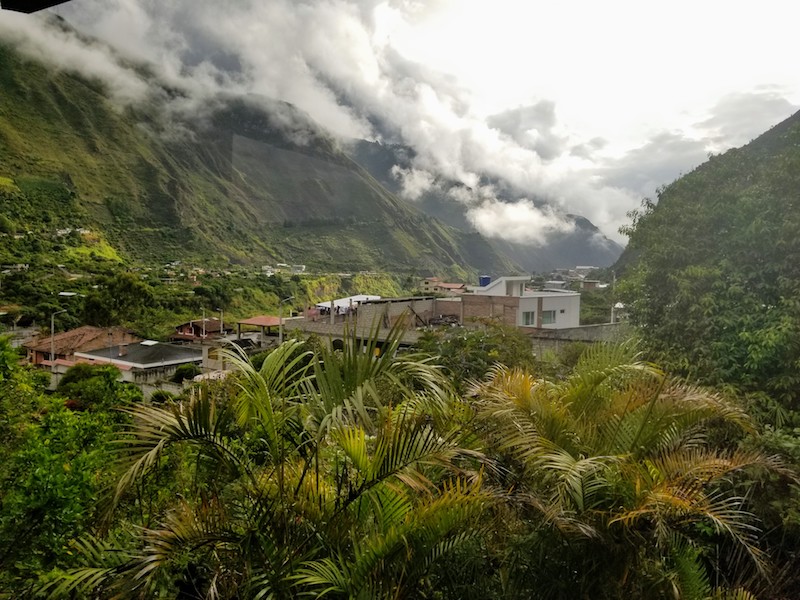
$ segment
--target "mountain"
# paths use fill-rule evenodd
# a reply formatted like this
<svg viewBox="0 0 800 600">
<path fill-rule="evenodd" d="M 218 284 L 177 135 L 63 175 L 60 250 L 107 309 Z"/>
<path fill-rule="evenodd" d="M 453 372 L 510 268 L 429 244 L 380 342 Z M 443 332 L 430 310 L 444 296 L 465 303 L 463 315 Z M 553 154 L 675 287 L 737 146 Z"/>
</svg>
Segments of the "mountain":
<svg viewBox="0 0 800 600">
<path fill-rule="evenodd" d="M 45 232 L 65 227 L 87 229 L 107 240 L 116 252 L 129 259 L 146 262 L 182 259 L 204 264 L 298 262 L 323 270 L 379 270 L 447 274 L 466 277 L 478 272 L 505 273 L 517 270 L 516 265 L 484 237 L 447 226 L 397 198 L 343 152 L 336 142 L 304 114 L 287 104 L 256 97 L 215 97 L 191 111 L 175 109 L 185 100 L 179 91 L 162 86 L 148 103 L 121 108 L 112 102 L 104 85 L 21 56 L 8 45 L 0 44 L 0 181 L 0 200 L 8 229 Z"/>
<path fill-rule="evenodd" d="M 528 271 L 546 272 L 556 268 L 578 265 L 609 266 L 619 258 L 623 247 L 607 238 L 587 219 L 578 215 L 564 214 L 563 218 L 575 226 L 570 233 L 551 235 L 544 244 L 529 244 L 498 240 L 493 240 L 501 250 Z M 382 144 L 358 139 L 349 148 L 350 155 L 386 188 L 401 197 L 401 186 L 391 172 L 395 166 L 405 169 L 410 168 L 415 154 L 412 148 L 397 144 Z M 449 196 L 445 190 L 461 185 L 454 182 L 444 182 L 442 185 L 423 193 L 418 200 L 407 202 L 425 213 L 453 227 L 465 232 L 474 232 L 475 228 L 468 220 L 465 205 Z M 503 182 L 486 180 L 494 187 L 499 200 L 511 202 L 525 195 L 521 191 L 511 189 Z M 534 203 L 541 208 L 547 205 L 533 198 Z"/>
<path fill-rule="evenodd" d="M 631 317 L 652 349 L 687 374 L 710 383 L 733 383 L 747 390 L 767 391 L 776 399 L 796 404 L 800 402 L 798 366 L 800 362 L 800 189 L 800 113 L 796 114 L 745 146 L 718 155 L 659 191 L 657 202 L 646 203 L 635 217 L 629 231 L 630 241 L 616 268 L 625 275 L 622 283 Z"/>
</svg>

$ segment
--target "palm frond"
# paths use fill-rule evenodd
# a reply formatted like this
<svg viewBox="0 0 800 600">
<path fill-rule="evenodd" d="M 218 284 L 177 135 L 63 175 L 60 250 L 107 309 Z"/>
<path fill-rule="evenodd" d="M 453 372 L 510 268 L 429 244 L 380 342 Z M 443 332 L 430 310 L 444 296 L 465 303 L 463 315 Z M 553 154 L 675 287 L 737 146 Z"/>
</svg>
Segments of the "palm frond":
<svg viewBox="0 0 800 600">
<path fill-rule="evenodd" d="M 193 552 L 206 546 L 217 557 L 224 552 L 230 552 L 238 556 L 237 550 L 241 537 L 230 530 L 227 525 L 229 521 L 216 503 L 204 502 L 197 506 L 191 506 L 185 503 L 171 513 L 160 529 L 144 529 L 143 539 L 145 543 L 144 550 L 134 559 L 134 579 L 144 581 L 152 579 L 159 570 L 168 566 L 175 557 L 186 551 Z M 237 565 L 237 570 L 247 565 Z"/>
<path fill-rule="evenodd" d="M 285 418 L 286 401 L 292 401 L 298 396 L 310 377 L 308 360 L 312 353 L 300 351 L 303 342 L 290 340 L 275 349 L 267 355 L 260 369 L 256 370 L 243 350 L 235 346 L 231 349 L 223 350 L 225 357 L 241 374 L 241 379 L 237 383 L 240 393 L 236 399 L 235 408 L 237 422 L 242 428 L 251 425 L 253 420 L 257 420 L 259 425 L 266 433 L 266 440 L 272 452 L 276 455 L 280 442 L 281 419 Z M 283 410 L 276 407 L 277 403 L 281 403 Z"/>
<path fill-rule="evenodd" d="M 226 434 L 232 421 L 230 411 L 225 407 L 219 407 L 213 400 L 201 395 L 188 401 L 164 407 L 138 406 L 124 411 L 131 415 L 133 423 L 123 438 L 117 440 L 117 449 L 120 456 L 120 464 L 125 470 L 118 482 L 113 496 L 112 507 L 116 505 L 126 490 L 146 472 L 156 466 L 165 449 L 171 445 L 182 443 L 190 444 L 200 452 L 214 459 L 232 473 L 252 477 L 252 471 L 248 461 L 228 439 Z"/>
<path fill-rule="evenodd" d="M 371 598 L 396 597 L 407 585 L 413 590 L 420 577 L 438 560 L 468 540 L 482 533 L 479 517 L 493 501 L 493 497 L 480 489 L 480 484 L 469 483 L 462 479 L 456 479 L 445 483 L 432 499 L 420 503 L 412 510 L 403 509 L 400 517 L 376 521 L 375 525 L 385 525 L 372 531 L 361 531 L 352 541 L 352 554 L 337 553 L 333 556 L 306 563 L 296 575 L 297 585 L 308 589 L 311 594 L 338 594 L 353 598 Z"/>
<path fill-rule="evenodd" d="M 93 595 L 102 590 L 107 597 L 122 598 L 132 589 L 119 581 L 120 576 L 132 569 L 132 557 L 129 553 L 116 550 L 119 541 L 115 538 L 103 539 L 88 534 L 72 542 L 76 555 L 85 566 L 66 571 L 57 579 L 40 588 L 37 595 L 45 596 L 54 600 L 64 598 L 73 598 L 76 594 Z"/>
<path fill-rule="evenodd" d="M 359 338 L 355 326 L 347 333 L 342 350 L 336 350 L 331 346 L 323 346 L 313 363 L 314 375 L 313 385 L 309 382 L 305 387 L 307 400 L 305 409 L 320 429 L 327 430 L 343 421 L 362 424 L 369 433 L 373 433 L 382 413 L 386 408 L 379 386 L 383 383 L 394 387 L 399 397 L 410 397 L 417 393 L 425 395 L 430 399 L 438 398 L 441 403 L 446 403 L 452 395 L 452 387 L 446 379 L 440 366 L 436 365 L 431 357 L 419 354 L 395 356 L 404 330 L 401 320 L 386 334 L 381 346 L 379 340 L 382 336 L 379 326 L 374 324 L 368 338 Z"/>
</svg>

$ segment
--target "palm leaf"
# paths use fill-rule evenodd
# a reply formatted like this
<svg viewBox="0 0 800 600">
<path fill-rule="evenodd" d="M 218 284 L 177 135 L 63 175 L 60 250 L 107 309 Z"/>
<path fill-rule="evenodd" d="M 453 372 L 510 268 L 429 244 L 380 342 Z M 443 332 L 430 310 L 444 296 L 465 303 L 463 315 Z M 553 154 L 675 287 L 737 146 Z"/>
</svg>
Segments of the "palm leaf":
<svg viewBox="0 0 800 600">
<path fill-rule="evenodd" d="M 120 464 L 125 471 L 118 481 L 113 497 L 112 507 L 116 505 L 126 490 L 149 470 L 156 466 L 165 449 L 172 445 L 182 443 L 188 444 L 226 468 L 233 474 L 252 477 L 252 469 L 248 459 L 227 439 L 227 432 L 232 421 L 231 415 L 227 408 L 218 406 L 214 401 L 203 395 L 199 395 L 188 401 L 164 407 L 142 406 L 123 410 L 131 415 L 133 423 L 123 438 L 117 441 L 118 451 L 121 455 Z"/>
</svg>

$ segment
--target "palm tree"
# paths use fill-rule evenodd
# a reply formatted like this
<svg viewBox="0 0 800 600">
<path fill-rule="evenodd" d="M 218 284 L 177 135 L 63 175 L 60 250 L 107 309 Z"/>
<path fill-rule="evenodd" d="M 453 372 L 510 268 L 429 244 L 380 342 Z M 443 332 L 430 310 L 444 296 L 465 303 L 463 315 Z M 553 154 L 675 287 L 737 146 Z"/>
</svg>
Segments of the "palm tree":
<svg viewBox="0 0 800 600">
<path fill-rule="evenodd" d="M 671 380 L 656 367 L 641 360 L 631 346 L 596 346 L 584 353 L 572 375 L 563 381 L 545 381 L 523 371 L 497 366 L 484 381 L 472 387 L 488 452 L 505 467 L 495 483 L 508 489 L 518 508 L 513 519 L 505 518 L 510 530 L 520 533 L 507 547 L 506 563 L 514 565 L 521 597 L 607 598 L 632 597 L 705 598 L 711 594 L 709 549 L 722 540 L 749 557 L 758 569 L 764 569 L 764 558 L 756 545 L 757 530 L 742 498 L 728 492 L 730 479 L 743 470 L 753 468 L 783 469 L 779 459 L 751 452 L 714 448 L 706 436 L 709 421 L 724 421 L 744 430 L 751 426 L 745 412 L 714 393 Z"/>
<path fill-rule="evenodd" d="M 367 352 L 360 350 L 362 342 L 353 335 L 340 353 L 327 349 L 312 356 L 300 342 L 288 341 L 270 354 L 257 371 L 242 354 L 227 356 L 239 369 L 235 397 L 199 391 L 189 399 L 166 406 L 142 406 L 129 410 L 134 424 L 120 446 L 125 463 L 112 499 L 112 507 L 123 507 L 154 471 L 160 469 L 171 453 L 177 453 L 191 485 L 166 507 L 154 527 L 120 522 L 109 539 L 88 538 L 78 544 L 88 567 L 70 573 L 48 589 L 56 597 L 78 590 L 123 598 L 293 598 L 307 596 L 398 598 L 411 594 L 440 557 L 482 531 L 476 524 L 492 497 L 481 489 L 480 454 L 466 447 L 461 427 L 451 417 L 463 408 L 439 369 L 426 358 L 413 355 L 395 357 L 400 329 L 391 334 L 382 354 L 374 353 L 375 339 L 367 340 Z"/>
</svg>

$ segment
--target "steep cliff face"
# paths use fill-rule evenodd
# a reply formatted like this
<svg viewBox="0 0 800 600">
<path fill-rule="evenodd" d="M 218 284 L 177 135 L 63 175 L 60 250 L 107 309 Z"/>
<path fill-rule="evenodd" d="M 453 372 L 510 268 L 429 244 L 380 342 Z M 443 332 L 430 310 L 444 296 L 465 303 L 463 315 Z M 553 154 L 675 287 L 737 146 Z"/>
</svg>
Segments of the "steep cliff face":
<svg viewBox="0 0 800 600">
<path fill-rule="evenodd" d="M 398 199 L 339 149 L 337 143 L 306 116 L 288 105 L 256 97 L 214 99 L 199 115 L 176 117 L 157 102 L 124 110 L 114 105 L 101 85 L 22 57 L 5 44 L 0 49 L 0 177 L 19 182 L 34 180 L 68 188 L 72 206 L 66 213 L 35 194 L 17 194 L 15 202 L 30 205 L 18 211 L 16 227 L 29 227 L 42 220 L 54 218 L 100 230 L 124 256 L 143 261 L 182 258 L 207 262 L 300 262 L 326 269 L 375 269 L 443 272 L 512 271 L 514 264 L 485 239 L 447 226 Z M 178 92 L 164 89 L 165 96 Z"/>
</svg>

